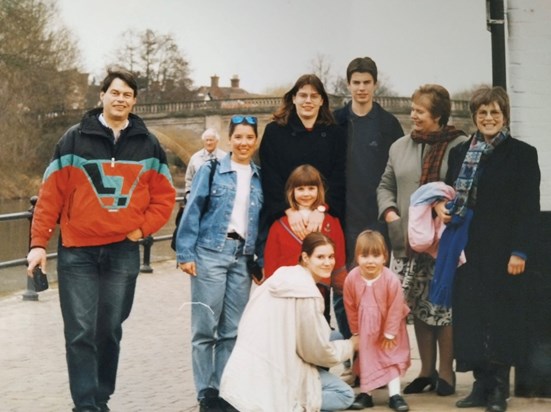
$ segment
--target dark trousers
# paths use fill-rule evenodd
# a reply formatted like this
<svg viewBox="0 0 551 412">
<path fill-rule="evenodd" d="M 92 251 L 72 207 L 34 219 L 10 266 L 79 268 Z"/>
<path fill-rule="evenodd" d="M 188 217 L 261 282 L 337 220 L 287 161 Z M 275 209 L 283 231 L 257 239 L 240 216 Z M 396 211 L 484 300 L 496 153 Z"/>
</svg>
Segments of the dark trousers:
<svg viewBox="0 0 551 412">
<path fill-rule="evenodd" d="M 76 409 L 85 408 L 95 409 L 99 405 L 106 404 L 114 390 L 122 335 L 122 323 L 130 315 L 140 263 L 139 244 L 126 240 L 121 242 L 102 246 L 66 248 L 60 245 L 58 252 L 58 273 L 60 304 L 64 323 L 64 330 L 71 395 Z"/>
</svg>

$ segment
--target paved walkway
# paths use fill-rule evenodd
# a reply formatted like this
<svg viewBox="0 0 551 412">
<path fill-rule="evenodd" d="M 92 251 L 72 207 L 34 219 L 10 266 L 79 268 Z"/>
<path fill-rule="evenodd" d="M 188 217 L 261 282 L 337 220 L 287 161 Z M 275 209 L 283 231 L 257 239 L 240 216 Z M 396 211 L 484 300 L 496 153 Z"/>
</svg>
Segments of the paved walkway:
<svg viewBox="0 0 551 412">
<path fill-rule="evenodd" d="M 132 314 L 125 324 L 118 378 L 118 387 L 110 403 L 113 412 L 184 412 L 197 410 L 191 369 L 190 330 L 189 291 L 189 282 L 184 274 L 175 269 L 175 261 L 170 261 L 154 264 L 154 273 L 140 275 Z M 69 412 L 72 406 L 69 392 L 65 361 L 62 325 L 56 285 L 41 294 L 38 302 L 22 301 L 20 292 L 0 299 L 0 412 Z M 411 395 L 406 398 L 412 411 L 461 411 L 453 406 L 456 400 L 468 393 L 472 377 L 468 374 L 458 374 L 458 394 L 444 398 L 431 394 Z M 509 412 L 522 411 L 541 412 L 551 410 L 551 399 L 533 399 L 511 398 Z M 411 381 L 419 370 L 418 354 L 412 329 L 410 329 L 413 363 L 403 382 Z M 374 395 L 376 406 L 372 411 L 387 411 L 387 390 L 377 390 Z"/>
</svg>

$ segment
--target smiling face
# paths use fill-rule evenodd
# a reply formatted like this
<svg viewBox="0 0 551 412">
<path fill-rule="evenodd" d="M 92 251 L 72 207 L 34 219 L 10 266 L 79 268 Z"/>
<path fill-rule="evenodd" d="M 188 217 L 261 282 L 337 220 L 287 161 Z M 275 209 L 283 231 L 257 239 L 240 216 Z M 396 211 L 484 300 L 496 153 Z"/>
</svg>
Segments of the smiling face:
<svg viewBox="0 0 551 412">
<path fill-rule="evenodd" d="M 293 104 L 295 105 L 296 111 L 300 119 L 304 121 L 313 120 L 317 119 L 320 109 L 323 104 L 323 99 L 322 97 L 316 88 L 309 84 L 307 84 L 300 88 L 293 97 Z"/>
<path fill-rule="evenodd" d="M 230 143 L 231 159 L 235 162 L 241 164 L 249 164 L 255 150 L 257 141 L 257 136 L 252 126 L 244 123 L 236 125 L 230 138 Z"/>
<path fill-rule="evenodd" d="M 318 198 L 318 187 L 314 185 L 307 185 L 305 186 L 299 186 L 294 188 L 293 195 L 296 202 L 300 209 L 311 210 L 313 209 L 313 206 L 316 202 Z"/>
<path fill-rule="evenodd" d="M 335 264 L 334 247 L 329 244 L 323 244 L 315 248 L 309 257 L 305 251 L 301 255 L 303 264 L 312 274 L 316 278 L 330 278 L 332 272 Z"/>
<path fill-rule="evenodd" d="M 476 126 L 487 142 L 497 135 L 505 125 L 505 117 L 497 102 L 492 102 L 486 105 L 484 104 L 480 106 L 476 112 L 475 117 Z"/>
<path fill-rule="evenodd" d="M 106 91 L 100 93 L 100 98 L 103 108 L 103 114 L 107 121 L 119 122 L 127 119 L 137 100 L 131 87 L 120 78 L 115 78 Z"/>
<path fill-rule="evenodd" d="M 430 100 L 426 95 L 421 95 L 413 101 L 411 105 L 411 111 L 410 115 L 413 125 L 413 130 L 420 133 L 428 133 L 440 130 L 439 117 L 434 118 L 430 110 L 431 107 Z"/>
</svg>

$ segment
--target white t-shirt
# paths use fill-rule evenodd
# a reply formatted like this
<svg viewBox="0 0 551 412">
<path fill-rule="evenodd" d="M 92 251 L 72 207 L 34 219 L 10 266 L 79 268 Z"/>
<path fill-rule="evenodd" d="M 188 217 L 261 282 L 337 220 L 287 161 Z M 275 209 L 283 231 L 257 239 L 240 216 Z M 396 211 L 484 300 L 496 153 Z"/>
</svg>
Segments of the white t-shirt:
<svg viewBox="0 0 551 412">
<path fill-rule="evenodd" d="M 248 227 L 248 213 L 250 197 L 250 187 L 252 175 L 252 169 L 250 164 L 244 165 L 231 161 L 231 169 L 237 173 L 237 180 L 236 195 L 228 228 L 228 232 L 235 232 L 245 239 Z"/>
</svg>

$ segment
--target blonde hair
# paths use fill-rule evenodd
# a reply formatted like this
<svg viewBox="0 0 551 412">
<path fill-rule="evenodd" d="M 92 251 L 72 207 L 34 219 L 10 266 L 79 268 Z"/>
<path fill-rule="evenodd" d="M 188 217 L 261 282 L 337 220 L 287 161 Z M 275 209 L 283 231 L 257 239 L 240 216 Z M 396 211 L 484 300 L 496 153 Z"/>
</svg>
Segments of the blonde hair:
<svg viewBox="0 0 551 412">
<path fill-rule="evenodd" d="M 325 189 L 322 176 L 316 168 L 308 164 L 300 165 L 292 171 L 287 180 L 285 187 L 285 193 L 287 202 L 292 209 L 298 210 L 299 207 L 294 197 L 294 189 L 301 186 L 316 186 L 318 189 L 317 197 L 312 206 L 313 209 L 325 204 Z"/>
<path fill-rule="evenodd" d="M 389 252 L 387 248 L 385 240 L 383 236 L 380 232 L 372 230 L 365 230 L 359 234 L 356 241 L 355 250 L 355 258 L 357 261 L 357 257 L 361 255 L 371 255 L 376 256 L 383 255 L 385 259 L 385 262 L 388 262 L 389 256 Z"/>
</svg>

